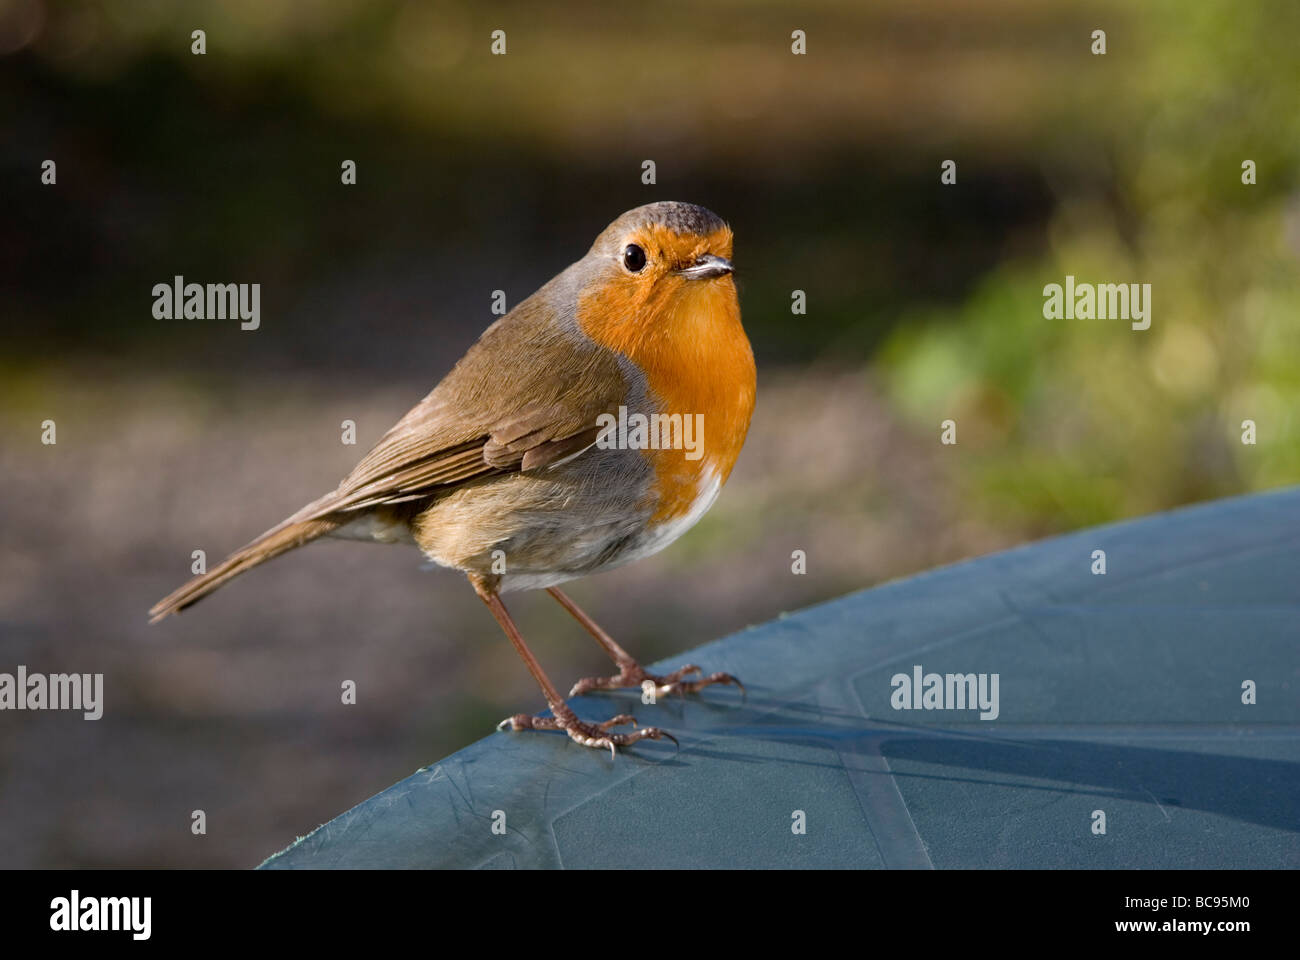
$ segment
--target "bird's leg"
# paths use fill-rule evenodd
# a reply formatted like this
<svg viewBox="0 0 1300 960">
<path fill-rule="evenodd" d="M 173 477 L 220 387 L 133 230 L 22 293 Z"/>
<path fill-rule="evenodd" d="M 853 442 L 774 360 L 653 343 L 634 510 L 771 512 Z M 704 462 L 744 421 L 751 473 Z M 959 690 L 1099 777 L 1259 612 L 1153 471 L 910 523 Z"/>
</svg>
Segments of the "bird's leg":
<svg viewBox="0 0 1300 960">
<path fill-rule="evenodd" d="M 592 677 L 580 679 L 570 691 L 570 696 L 577 696 L 593 690 L 641 687 L 648 681 L 654 682 L 656 698 L 675 692 L 691 693 L 715 683 L 734 684 L 744 692 L 743 684 L 731 674 L 719 672 L 704 676 L 700 667 L 690 664 L 663 676 L 648 673 L 593 620 L 564 593 L 556 588 L 548 588 L 548 592 L 592 635 L 619 668 L 619 673 L 612 677 Z M 700 674 L 700 679 L 684 680 L 690 674 Z"/>
<path fill-rule="evenodd" d="M 549 717 L 518 714 L 506 719 L 499 726 L 499 730 L 509 726 L 512 730 L 535 729 L 564 730 L 576 743 L 595 748 L 608 747 L 614 755 L 618 746 L 628 746 L 644 739 L 667 739 L 678 743 L 671 735 L 655 727 L 636 729 L 627 733 L 608 733 L 611 727 L 627 724 L 636 725 L 635 717 L 623 714 L 598 724 L 581 721 L 565 703 L 526 644 L 491 582 L 471 575 L 470 580 L 476 592 L 491 611 L 541 688 L 553 716 Z"/>
</svg>

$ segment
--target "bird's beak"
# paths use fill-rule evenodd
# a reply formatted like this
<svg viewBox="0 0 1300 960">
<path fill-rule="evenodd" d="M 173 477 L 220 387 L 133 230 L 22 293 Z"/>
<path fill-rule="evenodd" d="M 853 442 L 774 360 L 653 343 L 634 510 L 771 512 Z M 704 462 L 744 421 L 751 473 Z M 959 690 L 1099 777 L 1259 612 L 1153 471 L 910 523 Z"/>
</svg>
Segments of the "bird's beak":
<svg viewBox="0 0 1300 960">
<path fill-rule="evenodd" d="M 732 263 L 725 258 L 710 254 L 702 254 L 690 266 L 677 270 L 678 274 L 688 279 L 710 279 L 732 273 L 734 269 Z"/>
</svg>

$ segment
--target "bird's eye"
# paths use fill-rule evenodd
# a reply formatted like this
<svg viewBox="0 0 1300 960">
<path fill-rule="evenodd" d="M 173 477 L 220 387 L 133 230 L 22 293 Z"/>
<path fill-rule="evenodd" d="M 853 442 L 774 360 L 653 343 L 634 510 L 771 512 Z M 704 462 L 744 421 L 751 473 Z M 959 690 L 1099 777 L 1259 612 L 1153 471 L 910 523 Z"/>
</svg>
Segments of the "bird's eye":
<svg viewBox="0 0 1300 960">
<path fill-rule="evenodd" d="M 623 253 L 623 263 L 627 270 L 633 273 L 638 273 L 646 266 L 646 255 L 642 247 L 636 244 L 629 244 L 625 249 Z"/>
</svg>

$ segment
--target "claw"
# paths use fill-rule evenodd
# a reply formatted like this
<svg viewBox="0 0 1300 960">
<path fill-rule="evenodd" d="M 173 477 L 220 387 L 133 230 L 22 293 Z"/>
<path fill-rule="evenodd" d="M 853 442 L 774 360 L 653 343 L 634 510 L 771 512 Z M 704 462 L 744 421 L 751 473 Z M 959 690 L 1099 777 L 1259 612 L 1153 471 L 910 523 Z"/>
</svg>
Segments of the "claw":
<svg viewBox="0 0 1300 960">
<path fill-rule="evenodd" d="M 650 674 L 636 664 L 625 664 L 617 675 L 610 677 L 598 677 L 582 678 L 573 685 L 569 693 L 569 697 L 576 697 L 592 691 L 642 687 L 647 682 L 655 684 L 655 698 L 665 697 L 675 693 L 684 696 L 689 693 L 695 693 L 712 684 L 734 684 L 741 690 L 743 698 L 747 698 L 747 692 L 743 685 L 733 674 L 721 673 L 704 676 L 702 668 L 697 665 L 689 664 L 664 676 Z M 700 679 L 692 680 L 683 679 L 693 674 L 699 675 Z"/>
<path fill-rule="evenodd" d="M 592 748 L 609 747 L 612 758 L 616 758 L 618 747 L 632 746 L 644 739 L 670 739 L 680 751 L 680 743 L 675 737 L 656 727 L 646 727 L 626 733 L 610 734 L 609 730 L 613 727 L 630 724 L 635 728 L 637 723 L 635 717 L 625 714 L 619 715 L 600 723 L 582 722 L 565 707 L 557 717 L 532 716 L 525 714 L 517 714 L 498 723 L 498 730 L 509 728 L 515 730 L 563 730 L 575 743 Z"/>
<path fill-rule="evenodd" d="M 607 730 L 614 726 L 629 724 L 635 727 L 637 722 L 634 716 L 623 714 L 625 715 L 619 715 L 604 722 L 599 724 L 601 729 Z"/>
<path fill-rule="evenodd" d="M 727 673 L 719 673 L 710 678 L 712 682 L 724 684 L 733 684 L 741 690 L 743 699 L 747 699 L 747 690 L 738 678 L 731 674 Z"/>
<path fill-rule="evenodd" d="M 532 728 L 533 724 L 533 718 L 525 714 L 516 714 L 502 720 L 495 728 L 499 731 L 508 729 L 519 730 Z"/>
</svg>

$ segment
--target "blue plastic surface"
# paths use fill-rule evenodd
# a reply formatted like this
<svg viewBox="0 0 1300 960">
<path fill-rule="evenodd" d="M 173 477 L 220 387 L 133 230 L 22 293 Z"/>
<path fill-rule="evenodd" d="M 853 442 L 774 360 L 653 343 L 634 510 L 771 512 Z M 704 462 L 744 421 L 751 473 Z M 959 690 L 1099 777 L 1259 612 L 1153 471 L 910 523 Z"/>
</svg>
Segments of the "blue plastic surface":
<svg viewBox="0 0 1300 960">
<path fill-rule="evenodd" d="M 741 676 L 749 699 L 726 687 L 645 706 L 636 690 L 572 700 L 578 715 L 598 721 L 623 711 L 673 732 L 682 744 L 642 743 L 612 758 L 554 733 L 495 733 L 420 771 L 319 828 L 263 864 L 263 868 L 582 867 L 1300 867 L 1300 488 L 1205 505 L 1057 538 L 871 589 L 767 623 L 674 657 L 658 669 L 690 662 Z M 998 716 L 987 721 L 971 710 L 895 710 L 893 677 L 922 672 L 998 675 Z M 1106 573 L 1094 574 L 1095 550 L 1105 550 Z"/>
</svg>

